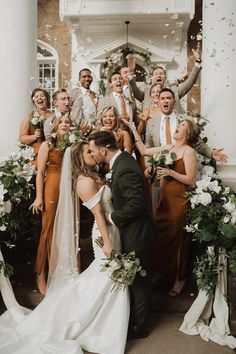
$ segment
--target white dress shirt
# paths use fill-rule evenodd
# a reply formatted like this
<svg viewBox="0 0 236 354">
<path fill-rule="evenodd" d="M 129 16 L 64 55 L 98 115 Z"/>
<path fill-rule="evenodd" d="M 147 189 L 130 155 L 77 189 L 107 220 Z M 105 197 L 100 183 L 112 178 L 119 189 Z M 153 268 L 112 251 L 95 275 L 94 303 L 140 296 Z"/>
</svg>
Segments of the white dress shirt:
<svg viewBox="0 0 236 354">
<path fill-rule="evenodd" d="M 123 95 L 124 97 L 126 108 L 127 115 L 129 116 L 131 122 L 132 120 L 133 122 L 133 117 L 132 108 L 130 104 L 129 105 L 129 100 Z M 118 111 L 118 112 L 121 116 L 122 112 L 120 97 L 120 94 L 115 92 L 113 92 L 113 95 L 115 99 L 117 105 Z"/>
<path fill-rule="evenodd" d="M 160 129 L 160 141 L 161 145 L 166 145 L 166 127 L 165 123 L 166 117 L 162 112 L 161 116 Z M 175 143 L 175 139 L 173 137 L 174 134 L 177 126 L 177 121 L 176 114 L 177 113 L 173 112 L 169 115 L 168 115 L 170 118 L 170 129 L 171 133 L 172 143 Z"/>
<path fill-rule="evenodd" d="M 81 87 L 82 97 L 83 102 L 82 109 L 82 119 L 87 122 L 90 123 L 94 123 L 94 122 L 96 119 L 96 105 L 94 101 L 91 98 L 89 94 L 90 93 L 90 89 L 86 89 L 83 87 Z"/>
</svg>

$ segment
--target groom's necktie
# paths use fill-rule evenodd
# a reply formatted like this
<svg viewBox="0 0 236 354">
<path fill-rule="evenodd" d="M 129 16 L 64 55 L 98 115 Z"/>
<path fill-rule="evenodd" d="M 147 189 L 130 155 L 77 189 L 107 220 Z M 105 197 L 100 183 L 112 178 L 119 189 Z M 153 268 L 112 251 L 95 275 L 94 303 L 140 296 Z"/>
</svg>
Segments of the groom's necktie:
<svg viewBox="0 0 236 354">
<path fill-rule="evenodd" d="M 166 143 L 167 145 L 172 144 L 171 134 L 170 125 L 170 118 L 171 117 L 167 116 L 165 118 L 165 125 L 166 139 Z"/>
</svg>

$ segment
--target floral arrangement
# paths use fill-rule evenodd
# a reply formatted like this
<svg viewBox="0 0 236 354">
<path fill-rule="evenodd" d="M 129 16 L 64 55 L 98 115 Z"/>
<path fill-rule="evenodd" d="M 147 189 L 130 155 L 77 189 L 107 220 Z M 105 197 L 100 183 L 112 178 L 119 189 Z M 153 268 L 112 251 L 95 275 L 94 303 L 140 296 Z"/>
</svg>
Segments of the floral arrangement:
<svg viewBox="0 0 236 354">
<path fill-rule="evenodd" d="M 194 123 L 197 124 L 200 130 L 200 136 L 203 142 L 207 143 L 207 138 L 204 133 L 204 130 L 206 126 L 209 122 L 207 119 L 198 112 L 191 112 L 190 114 L 193 118 Z"/>
<path fill-rule="evenodd" d="M 109 277 L 114 283 L 112 290 L 124 290 L 127 286 L 131 285 L 135 278 L 138 272 L 142 277 L 146 276 L 146 272 L 140 264 L 140 260 L 136 256 L 134 251 L 127 253 L 122 254 L 119 252 L 113 251 L 110 259 L 106 259 L 101 265 L 101 272 L 107 272 Z M 103 247 L 103 241 L 101 237 L 95 240 L 96 244 L 100 247 Z"/>
<path fill-rule="evenodd" d="M 43 125 L 44 125 L 45 118 L 44 116 L 39 114 L 40 113 L 36 110 L 34 110 L 31 114 L 31 119 L 29 120 L 29 124 L 35 129 L 43 129 Z"/>
<path fill-rule="evenodd" d="M 23 234 L 24 230 L 29 230 L 28 225 L 25 224 L 30 222 L 29 213 L 29 202 L 32 190 L 34 189 L 34 184 L 32 183 L 35 173 L 35 167 L 30 163 L 34 158 L 34 149 L 26 145 L 18 145 L 18 151 L 10 155 L 7 160 L 3 161 L 0 165 L 0 233 L 2 233 L 1 242 L 6 244 L 9 248 L 14 247 L 12 240 L 16 240 L 19 233 Z M 0 264 L 0 271 L 3 266 L 5 275 L 11 275 L 12 271 L 11 266 L 1 261 Z M 10 236 L 10 240 L 4 240 L 4 235 Z"/>
<path fill-rule="evenodd" d="M 158 167 L 167 167 L 171 166 L 176 158 L 176 154 L 173 152 L 168 151 L 170 150 L 163 150 L 159 152 L 158 152 L 153 155 L 151 159 L 148 160 L 148 162 L 152 164 L 155 168 Z"/>
<path fill-rule="evenodd" d="M 104 80 L 108 79 L 112 72 L 116 70 L 118 66 L 122 65 L 125 61 L 126 60 L 125 55 L 128 54 L 125 49 L 121 48 L 118 49 L 118 50 L 114 52 L 108 57 L 105 60 L 104 68 L 101 73 L 100 78 L 101 76 L 100 87 L 100 91 L 103 96 L 105 94 L 106 86 L 104 82 Z M 134 49 L 130 49 L 128 53 L 139 55 L 143 60 L 145 64 L 148 68 L 151 66 L 151 53 L 140 52 L 140 51 Z"/>
<path fill-rule="evenodd" d="M 219 272 L 223 269 L 218 260 L 221 253 L 225 252 L 231 263 L 231 268 L 236 271 L 236 252 L 230 252 L 230 248 L 235 244 L 236 238 L 236 208 L 235 203 L 236 199 L 234 193 L 229 187 L 225 187 L 218 178 L 213 167 L 208 165 L 203 165 L 200 174 L 201 179 L 196 182 L 196 190 L 187 193 L 191 206 L 187 216 L 187 221 L 186 230 L 193 234 L 193 240 L 198 241 L 203 247 L 204 252 L 195 262 L 193 271 L 197 278 L 197 283 L 199 288 L 206 291 L 209 294 L 213 293 L 216 286 Z M 211 245 L 215 252 L 211 254 L 207 250 Z"/>
<path fill-rule="evenodd" d="M 58 146 L 60 150 L 64 150 L 68 147 L 75 143 L 81 142 L 86 140 L 85 136 L 83 135 L 81 131 L 76 129 L 77 128 L 72 128 L 69 132 L 69 133 L 64 136 L 62 140 L 58 143 Z"/>
</svg>

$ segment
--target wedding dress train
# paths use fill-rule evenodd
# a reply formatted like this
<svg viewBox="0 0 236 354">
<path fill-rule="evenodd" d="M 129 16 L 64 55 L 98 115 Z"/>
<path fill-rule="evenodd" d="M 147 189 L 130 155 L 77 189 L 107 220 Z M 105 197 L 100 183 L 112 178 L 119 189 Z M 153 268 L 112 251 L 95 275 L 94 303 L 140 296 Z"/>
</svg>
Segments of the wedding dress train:
<svg viewBox="0 0 236 354">
<path fill-rule="evenodd" d="M 95 259 L 89 267 L 80 275 L 73 277 L 64 285 L 48 291 L 44 299 L 32 312 L 28 309 L 21 307 L 14 299 L 13 293 L 9 283 L 1 272 L 0 284 L 2 294 L 10 293 L 13 299 L 9 308 L 0 318 L 0 354 L 14 354 L 82 354 L 84 349 L 92 353 L 107 354 L 123 354 L 125 349 L 129 317 L 129 301 L 128 288 L 123 291 L 112 291 L 113 284 L 106 272 L 100 272 L 100 266 L 104 255 L 101 248 L 93 241 L 99 237 L 100 233 L 95 222 L 92 235 Z M 84 204 L 90 209 L 100 201 L 105 211 L 110 212 L 112 209 L 110 188 L 103 186 L 95 196 L 88 202 Z M 120 250 L 120 239 L 118 229 L 112 225 L 108 225 L 108 231 L 115 248 Z"/>
</svg>

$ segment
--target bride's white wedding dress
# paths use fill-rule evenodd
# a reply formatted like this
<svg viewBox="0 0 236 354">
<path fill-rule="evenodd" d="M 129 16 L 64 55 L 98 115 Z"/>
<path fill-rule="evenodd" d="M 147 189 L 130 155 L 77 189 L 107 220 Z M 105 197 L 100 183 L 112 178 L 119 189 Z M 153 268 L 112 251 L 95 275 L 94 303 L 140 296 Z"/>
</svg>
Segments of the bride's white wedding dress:
<svg viewBox="0 0 236 354">
<path fill-rule="evenodd" d="M 92 234 L 95 259 L 85 272 L 75 277 L 71 277 L 69 282 L 48 292 L 43 300 L 32 312 L 28 309 L 22 307 L 15 302 L 15 306 L 10 307 L 0 318 L 0 354 L 14 353 L 19 354 L 82 354 L 84 349 L 92 353 L 107 354 L 124 354 L 129 317 L 129 301 L 128 288 L 123 291 L 112 291 L 113 284 L 106 272 L 100 272 L 101 260 L 105 258 L 102 249 L 93 241 L 99 237 L 100 233 L 95 222 Z M 90 209 L 100 201 L 105 211 L 110 212 L 112 209 L 110 188 L 103 186 L 95 196 L 85 204 Z M 109 234 L 116 249 L 120 250 L 120 239 L 118 229 L 112 225 L 108 225 Z M 8 282 L 1 273 L 0 283 L 2 294 L 9 292 L 13 296 Z"/>
</svg>

